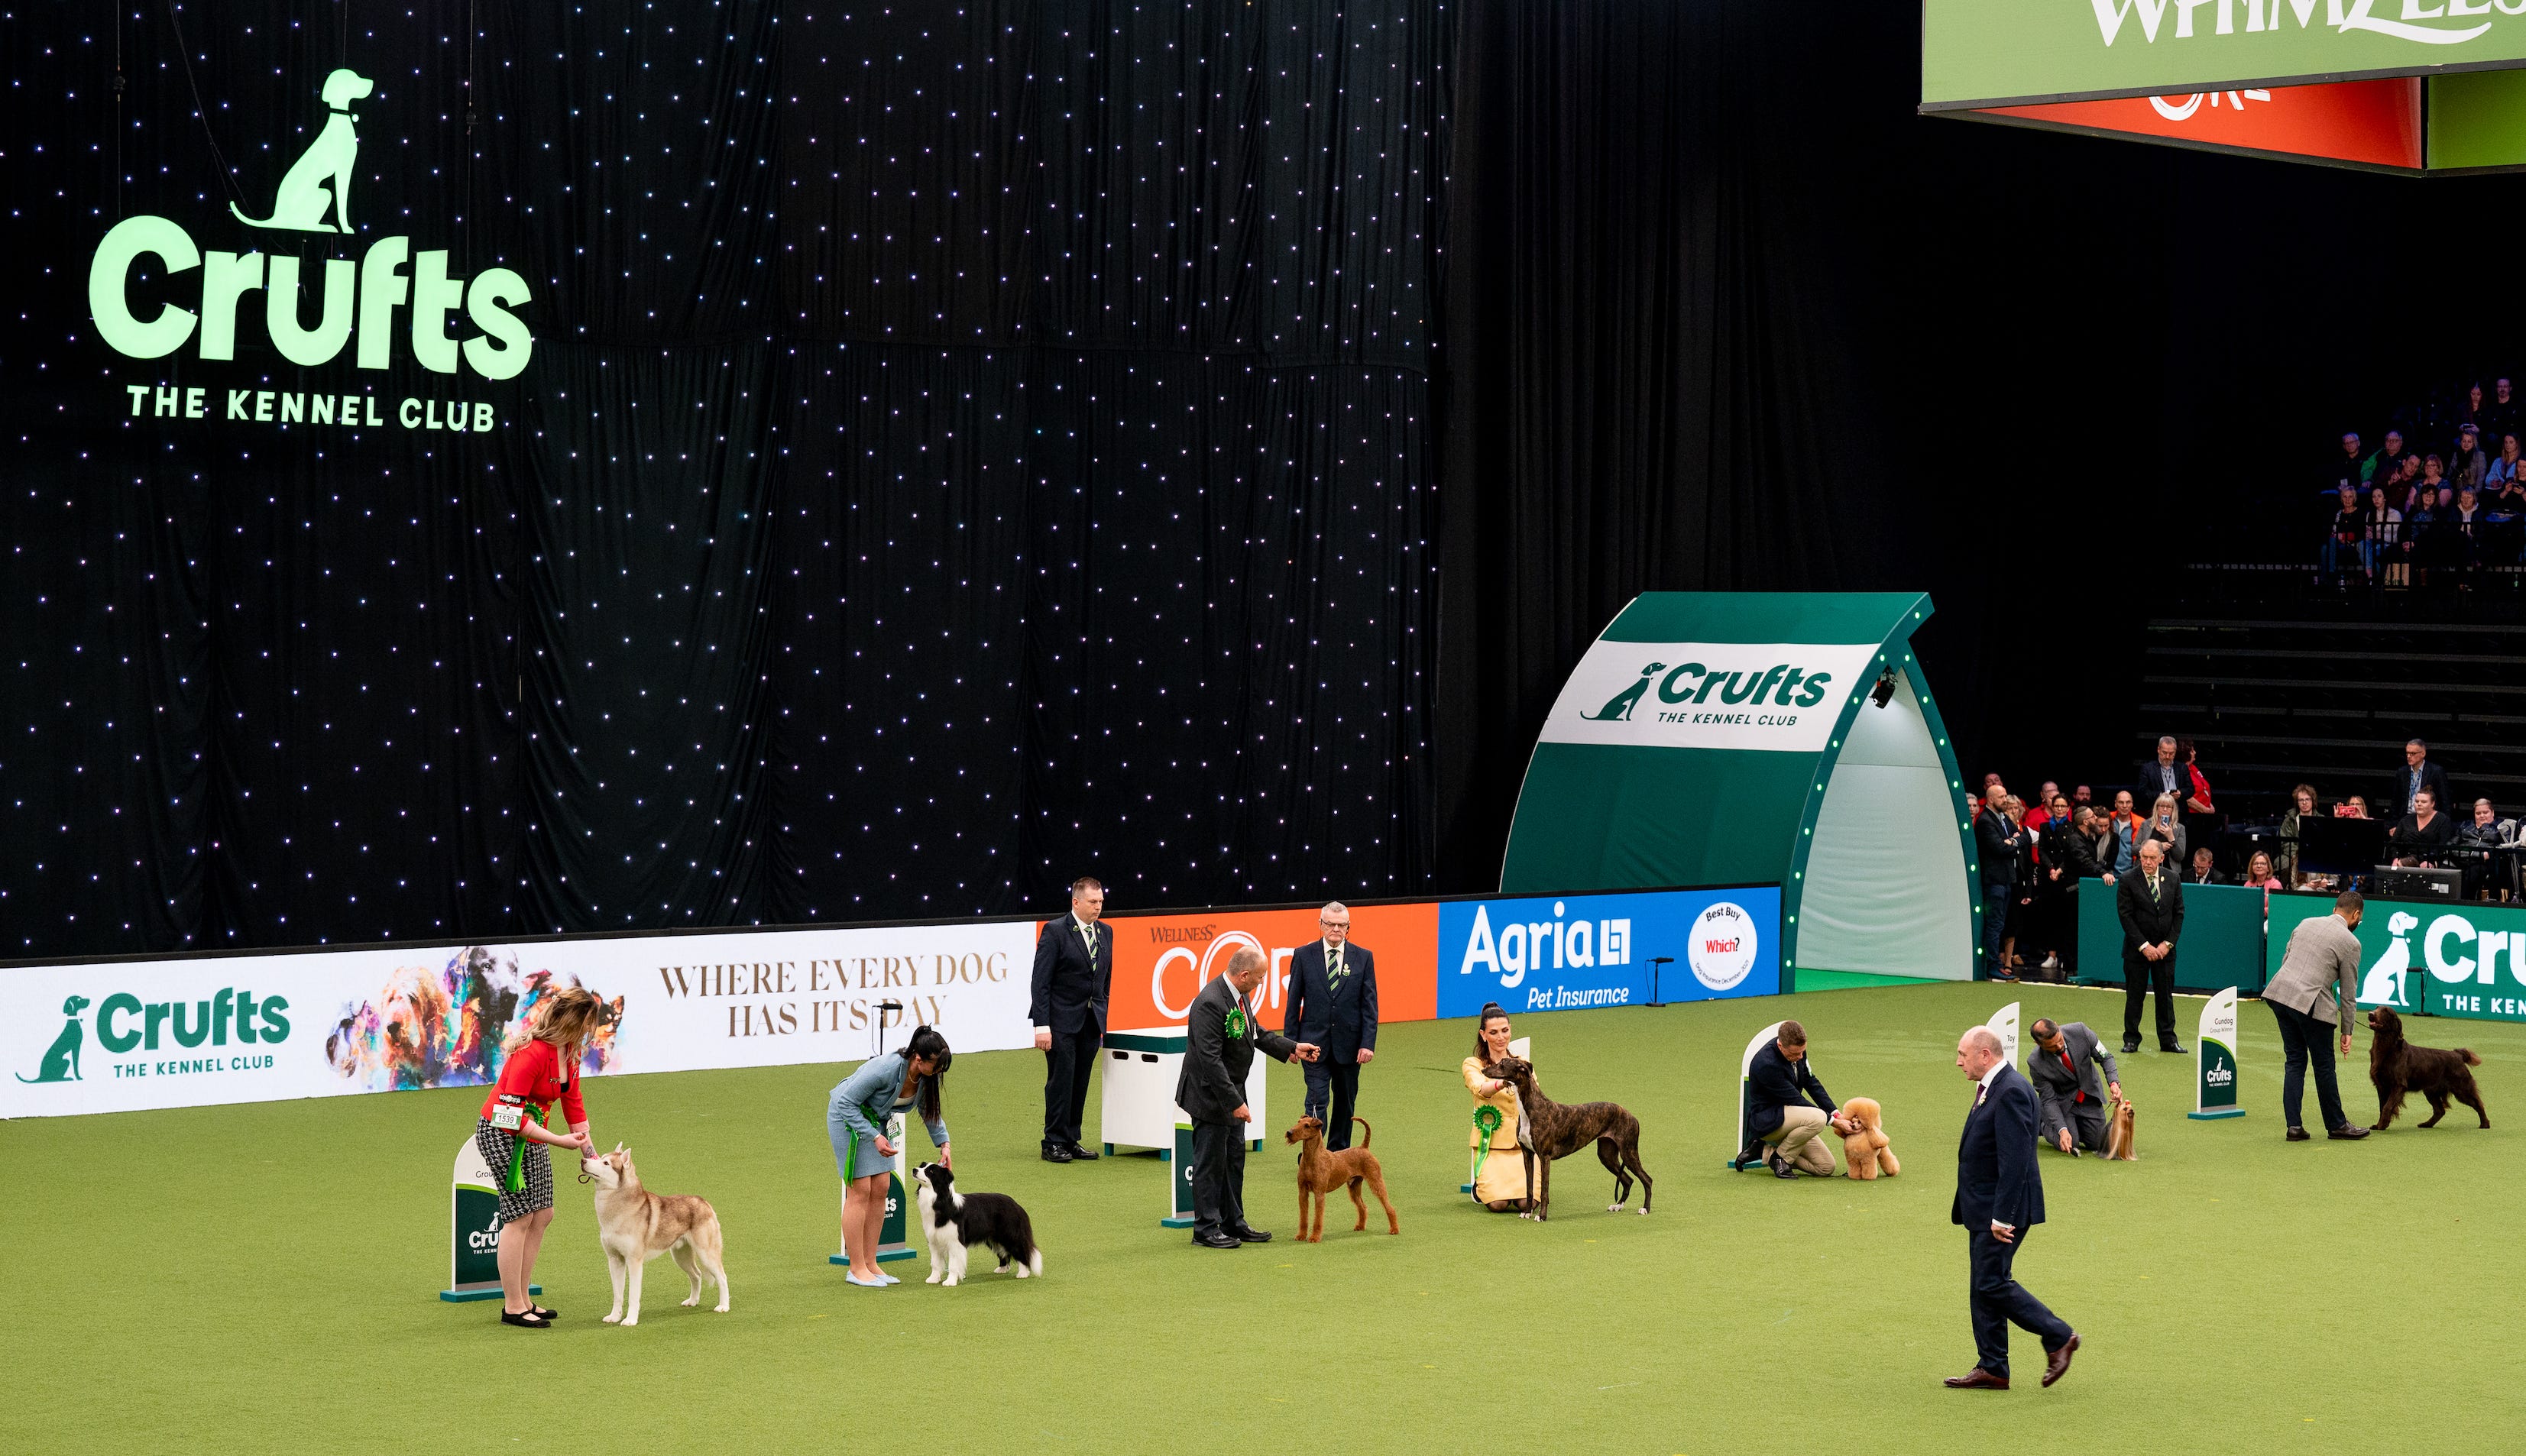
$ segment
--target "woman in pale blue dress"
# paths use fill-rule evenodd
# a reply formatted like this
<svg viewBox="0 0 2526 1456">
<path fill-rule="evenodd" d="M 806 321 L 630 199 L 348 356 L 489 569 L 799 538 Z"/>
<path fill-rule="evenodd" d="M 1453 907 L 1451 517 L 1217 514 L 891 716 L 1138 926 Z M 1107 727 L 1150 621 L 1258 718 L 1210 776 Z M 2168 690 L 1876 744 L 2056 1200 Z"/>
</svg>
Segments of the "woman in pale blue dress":
<svg viewBox="0 0 2526 1456">
<path fill-rule="evenodd" d="M 952 1168 L 948 1131 L 941 1113 L 940 1081 L 953 1057 L 943 1037 L 927 1025 L 916 1028 L 903 1049 L 870 1059 L 830 1092 L 829 1134 L 845 1190 L 841 1229 L 850 1264 L 847 1282 L 877 1288 L 899 1281 L 880 1272 L 876 1255 L 897 1145 L 886 1133 L 890 1124 L 906 1110 L 917 1109 L 944 1166 Z"/>
</svg>

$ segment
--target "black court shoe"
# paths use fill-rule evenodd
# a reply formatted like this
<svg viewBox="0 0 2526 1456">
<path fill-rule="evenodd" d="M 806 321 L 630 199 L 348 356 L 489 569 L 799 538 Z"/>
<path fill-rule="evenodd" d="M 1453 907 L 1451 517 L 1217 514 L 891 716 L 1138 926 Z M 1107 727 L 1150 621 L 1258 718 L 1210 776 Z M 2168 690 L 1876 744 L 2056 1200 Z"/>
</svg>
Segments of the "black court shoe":
<svg viewBox="0 0 2526 1456">
<path fill-rule="evenodd" d="M 553 1326 L 531 1309 L 527 1312 L 512 1313 L 503 1310 L 500 1317 L 501 1323 L 522 1328 L 541 1330 L 549 1330 Z"/>
<path fill-rule="evenodd" d="M 532 1307 L 532 1313 L 540 1317 L 547 1322 L 557 1320 L 559 1311 L 536 1305 Z"/>
</svg>

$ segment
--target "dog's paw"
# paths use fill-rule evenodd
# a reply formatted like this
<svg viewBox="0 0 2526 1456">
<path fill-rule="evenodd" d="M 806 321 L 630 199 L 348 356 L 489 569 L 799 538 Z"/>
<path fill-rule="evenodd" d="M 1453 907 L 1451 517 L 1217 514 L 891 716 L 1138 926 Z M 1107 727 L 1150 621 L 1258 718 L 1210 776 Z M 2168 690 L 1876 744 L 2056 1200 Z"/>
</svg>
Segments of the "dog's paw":
<svg viewBox="0 0 2526 1456">
<path fill-rule="evenodd" d="M 636 1316 L 626 1317 L 621 1323 L 622 1328 L 632 1328 L 636 1326 L 638 1322 Z"/>
<path fill-rule="evenodd" d="M 721 1313 L 727 1313 L 731 1309 L 729 1304 L 724 1297 L 721 1303 L 715 1306 L 714 1312 Z"/>
<path fill-rule="evenodd" d="M 1645 1217 L 1649 1215 L 1650 1211 L 1649 1207 L 1644 1205 L 1637 1210 L 1638 1215 Z"/>
<path fill-rule="evenodd" d="M 699 1303 L 698 1294 L 687 1298 L 679 1302 L 680 1307 L 696 1307 Z"/>
<path fill-rule="evenodd" d="M 621 1323 L 623 1317 L 618 1314 L 609 1314 L 603 1318 L 603 1323 L 614 1324 Z"/>
<path fill-rule="evenodd" d="M 931 1284 L 936 1284 L 941 1282 L 943 1276 L 942 1272 L 935 1271 L 930 1274 L 925 1282 Z"/>
<path fill-rule="evenodd" d="M 1621 1201 L 1607 1205 L 1607 1212 L 1618 1214 L 1624 1211 L 1624 1205 Z"/>
<path fill-rule="evenodd" d="M 958 1279 L 950 1278 L 943 1280 L 942 1287 L 955 1287 L 959 1282 Z"/>
</svg>

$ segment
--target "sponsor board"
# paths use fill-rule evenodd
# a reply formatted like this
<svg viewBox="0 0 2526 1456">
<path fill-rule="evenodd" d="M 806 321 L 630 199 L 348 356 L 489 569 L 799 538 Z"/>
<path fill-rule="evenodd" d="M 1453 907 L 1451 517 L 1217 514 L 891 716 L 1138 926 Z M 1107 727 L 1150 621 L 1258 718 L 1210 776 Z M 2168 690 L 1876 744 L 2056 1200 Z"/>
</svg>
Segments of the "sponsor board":
<svg viewBox="0 0 2526 1456">
<path fill-rule="evenodd" d="M 1444 902 L 1438 906 L 1438 1016 L 1474 1016 L 1494 1000 L 1512 1013 L 1648 1004 L 1653 957 L 1665 956 L 1675 962 L 1655 984 L 1661 1002 L 1778 993 L 1780 891 L 1769 886 L 1731 889 L 1506 898 Z"/>
<path fill-rule="evenodd" d="M 1923 7 L 1921 106 L 1926 109 L 2003 102 L 2192 91 L 2299 81 L 2352 79 L 2526 65 L 2526 0 L 1927 0 Z"/>
<path fill-rule="evenodd" d="M 1987 109 L 1977 113 L 2048 126 L 2182 142 L 2201 146 L 2298 156 L 2414 171 L 2424 168 L 2422 80 L 2416 76 L 2378 80 L 2277 88 L 2250 88 Z"/>
<path fill-rule="evenodd" d="M 964 1052 L 1031 1048 L 1030 977 L 1038 922 L 1006 922 L 621 937 L 454 947 L 387 948 L 19 968 L 0 975 L 0 1117 L 47 1116 L 485 1084 L 496 1080 L 507 1041 L 550 991 L 583 985 L 604 1007 L 582 1066 L 587 1075 L 858 1062 L 927 1023 Z M 1666 1001 L 1778 993 L 1780 892 L 1769 887 L 1353 906 L 1354 941 L 1376 954 L 1381 1021 L 1470 1015 L 1491 998 L 1518 1011 L 1645 1004 L 1651 956 L 1673 956 L 1658 992 Z M 1192 997 L 1239 945 L 1262 949 L 1273 971 L 1253 1000 L 1261 1025 L 1277 1029 L 1286 1010 L 1288 954 L 1318 933 L 1316 909 L 1109 917 L 1117 961 L 1109 995 L 1108 1028 L 1180 1028 Z"/>
<path fill-rule="evenodd" d="M 2358 1003 L 2363 1007 L 2386 1006 L 2403 1013 L 2486 1020 L 2526 1021 L 2526 910 L 2484 903 L 2460 906 L 2371 899 L 2356 932 L 2362 951 Z M 2331 912 L 2331 896 L 2276 894 L 2266 947 L 2267 972 L 2276 973 L 2292 932 L 2300 922 Z"/>
<path fill-rule="evenodd" d="M 863 1060 L 876 1048 L 882 1019 L 891 1046 L 917 1022 L 936 1026 L 959 1050 L 1009 1049 L 1033 1044 L 1026 1016 L 1033 925 L 1016 923 L 619 938 L 431 949 L 387 949 L 20 968 L 0 979 L 0 1117 L 43 1116 L 481 1084 L 497 1079 L 503 1042 L 548 991 L 579 984 L 596 992 L 606 1009 L 583 1068 L 589 1075 Z"/>
<path fill-rule="evenodd" d="M 1877 651 L 1876 645 L 1622 641 L 1599 638 L 1569 676 L 1540 735 L 1541 741 L 1623 746 L 1816 752 L 1821 749 L 1853 687 L 1863 683 Z"/>
<path fill-rule="evenodd" d="M 1182 1026 L 1193 997 L 1224 969 L 1237 948 L 1255 948 L 1267 956 L 1268 974 L 1250 1003 L 1261 1027 L 1278 1029 L 1286 1010 L 1289 955 L 1297 947 L 1321 936 L 1318 908 L 1206 911 L 1190 914 L 1106 917 L 1115 938 L 1107 1029 L 1156 1029 Z M 1438 907 L 1424 903 L 1352 907 L 1352 941 L 1374 956 L 1381 1022 L 1426 1020 L 1434 1017 L 1432 977 Z"/>
</svg>

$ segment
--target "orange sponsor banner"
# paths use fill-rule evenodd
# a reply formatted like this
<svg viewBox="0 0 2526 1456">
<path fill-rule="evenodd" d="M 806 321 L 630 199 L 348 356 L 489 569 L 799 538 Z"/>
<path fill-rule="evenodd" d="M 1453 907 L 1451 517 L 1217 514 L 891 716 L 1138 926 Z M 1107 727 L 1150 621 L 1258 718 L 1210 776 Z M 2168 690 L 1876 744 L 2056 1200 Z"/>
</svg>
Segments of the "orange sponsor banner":
<svg viewBox="0 0 2526 1456">
<path fill-rule="evenodd" d="M 2418 172 L 2424 165 L 2421 78 L 2400 77 L 2388 79 L 1993 108 L 1974 113 L 2085 131 L 2169 139 L 2208 147 L 2317 158 Z"/>
<path fill-rule="evenodd" d="M 1182 1027 L 1192 999 L 1213 977 L 1222 974 L 1236 948 L 1252 947 L 1266 954 L 1270 972 L 1248 1004 L 1262 1027 L 1279 1029 L 1286 1010 L 1289 953 L 1320 936 L 1317 908 L 1297 910 L 1220 910 L 1182 915 L 1109 917 L 1105 922 L 1114 931 L 1114 963 L 1106 1022 L 1109 1029 L 1124 1031 Z M 1352 907 L 1352 940 L 1374 955 L 1381 1023 L 1435 1019 L 1438 905 L 1426 903 Z"/>
</svg>

